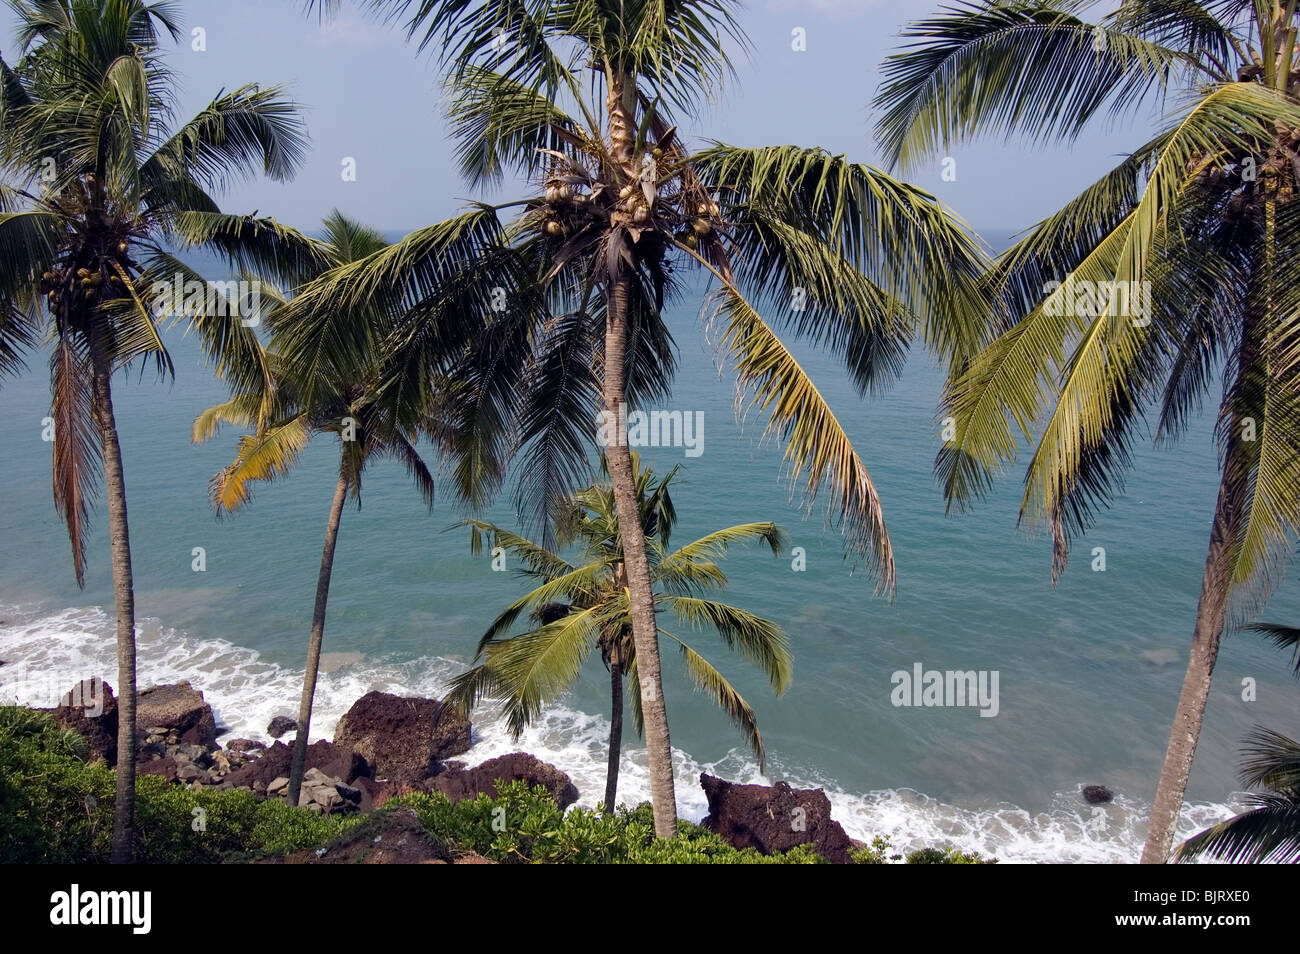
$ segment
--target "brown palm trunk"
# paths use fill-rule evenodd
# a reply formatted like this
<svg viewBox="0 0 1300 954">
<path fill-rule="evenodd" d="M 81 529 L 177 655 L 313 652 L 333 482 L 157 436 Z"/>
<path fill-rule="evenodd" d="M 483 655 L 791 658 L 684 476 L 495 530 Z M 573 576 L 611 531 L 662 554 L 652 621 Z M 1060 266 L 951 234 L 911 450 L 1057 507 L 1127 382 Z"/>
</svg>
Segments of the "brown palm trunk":
<svg viewBox="0 0 1300 954">
<path fill-rule="evenodd" d="M 118 864 L 131 863 L 133 855 L 136 760 L 136 657 L 133 582 L 124 476 L 111 393 L 111 361 L 98 341 L 92 340 L 93 410 L 101 441 L 109 516 L 109 528 L 114 590 L 118 668 L 117 704 L 118 726 L 113 836 L 109 861 Z"/>
<path fill-rule="evenodd" d="M 341 463 L 339 476 L 331 507 L 318 578 L 309 648 L 297 722 L 297 728 L 288 789 L 288 804 L 298 805 L 308 743 L 310 721 L 319 666 L 331 574 L 337 537 L 348 485 L 345 464 Z"/>
<path fill-rule="evenodd" d="M 623 667 L 616 652 L 611 658 L 609 667 L 611 688 L 611 723 L 608 749 L 607 776 L 604 805 L 606 815 L 614 815 L 616 804 L 620 762 L 624 704 L 623 691 Z"/>
<path fill-rule="evenodd" d="M 649 766 L 651 797 L 657 837 L 675 836 L 677 822 L 671 746 L 662 683 L 653 594 L 644 535 L 636 494 L 632 463 L 625 430 L 625 350 L 628 332 L 627 321 L 629 278 L 621 269 L 608 288 L 603 397 L 606 409 L 616 417 L 615 437 L 606 449 L 625 564 Z"/>
<path fill-rule="evenodd" d="M 1258 376 L 1257 364 L 1264 332 L 1254 301 L 1244 314 L 1234 387 L 1225 397 L 1219 415 L 1233 414 L 1204 571 L 1191 652 L 1156 793 L 1141 861 L 1145 864 L 1163 864 L 1168 860 L 1201 729 L 1225 621 L 1231 584 L 1233 548 L 1237 538 L 1242 510 L 1241 489 L 1247 481 L 1242 469 L 1247 465 L 1238 420 L 1254 401 L 1252 376 Z M 1271 321 L 1272 231 L 1272 204 L 1266 210 L 1266 249 L 1263 312 L 1265 322 Z M 1246 405 L 1228 406 L 1233 391 L 1245 396 Z"/>
<path fill-rule="evenodd" d="M 1202 725 L 1226 614 L 1232 548 L 1236 533 L 1236 522 L 1227 467 L 1220 488 L 1205 566 L 1191 653 L 1152 810 L 1146 841 L 1141 858 L 1143 864 L 1164 864 L 1169 855 Z"/>
</svg>

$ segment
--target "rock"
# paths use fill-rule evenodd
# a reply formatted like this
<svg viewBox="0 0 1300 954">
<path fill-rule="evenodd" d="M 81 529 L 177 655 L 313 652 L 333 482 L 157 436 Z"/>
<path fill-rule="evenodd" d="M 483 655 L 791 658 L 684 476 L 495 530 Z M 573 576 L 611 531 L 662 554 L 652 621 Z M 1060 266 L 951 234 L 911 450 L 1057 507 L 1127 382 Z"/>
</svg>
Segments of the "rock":
<svg viewBox="0 0 1300 954">
<path fill-rule="evenodd" d="M 327 775 L 351 784 L 360 776 L 373 776 L 374 771 L 364 758 L 350 750 L 324 740 L 318 740 L 307 747 L 305 769 L 319 768 Z M 280 776 L 286 777 L 290 774 L 293 747 L 278 741 L 263 751 L 261 756 L 232 771 L 227 777 L 235 787 L 251 787 L 257 780 L 267 785 Z"/>
<path fill-rule="evenodd" d="M 546 788 L 562 810 L 577 801 L 579 792 L 565 773 L 527 753 L 512 753 L 489 760 L 471 769 L 455 769 L 444 771 L 426 783 L 427 790 L 444 794 L 453 801 L 475 798 L 479 793 L 497 797 L 496 779 L 504 782 L 525 781 L 530 787 L 540 785 Z"/>
<path fill-rule="evenodd" d="M 180 763 L 177 768 L 176 773 L 178 780 L 185 782 L 192 782 L 198 780 L 206 780 L 206 774 L 202 770 L 192 763 Z"/>
<path fill-rule="evenodd" d="M 202 692 L 193 689 L 188 681 L 176 684 L 159 686 L 139 693 L 136 723 L 163 728 L 177 734 L 179 742 L 201 746 L 205 749 L 216 748 L 216 725 L 211 708 L 204 700 Z"/>
<path fill-rule="evenodd" d="M 1113 801 L 1114 793 L 1107 787 L 1100 785 L 1087 785 L 1082 788 L 1082 796 L 1086 803 L 1093 805 L 1107 804 Z"/>
<path fill-rule="evenodd" d="M 360 789 L 339 782 L 334 786 L 337 793 L 345 800 L 355 805 L 359 805 L 362 799 L 362 793 Z"/>
<path fill-rule="evenodd" d="M 88 757 L 91 761 L 102 759 L 110 767 L 116 766 L 118 719 L 117 703 L 110 685 L 98 679 L 88 679 L 79 683 L 62 698 L 58 706 L 50 713 L 62 728 L 74 730 L 86 737 L 89 745 Z"/>
<path fill-rule="evenodd" d="M 277 739 L 287 733 L 296 731 L 298 726 L 295 719 L 282 715 L 278 715 L 273 718 L 268 725 L 266 731 L 273 739 Z"/>
<path fill-rule="evenodd" d="M 430 698 L 405 698 L 373 690 L 358 700 L 338 722 L 334 740 L 336 745 L 346 746 L 373 764 L 379 777 L 420 781 L 436 774 L 440 760 L 468 751 L 470 745 L 470 722 L 448 711 L 444 714 L 440 701 Z"/>
<path fill-rule="evenodd" d="M 798 845 L 807 843 L 828 860 L 835 863 L 852 863 L 849 853 L 851 842 L 841 826 L 831 818 L 831 805 L 822 789 L 795 790 L 783 781 L 769 786 L 736 784 L 702 773 L 701 781 L 709 806 L 709 815 L 701 823 L 737 848 L 752 847 L 765 854 L 788 850 Z"/>
<path fill-rule="evenodd" d="M 170 757 L 165 756 L 155 759 L 137 763 L 136 774 L 160 775 L 169 782 L 176 782 L 178 778 L 178 772 L 179 766 L 176 760 Z"/>
<path fill-rule="evenodd" d="M 404 807 L 390 814 L 383 813 L 361 822 L 323 850 L 298 852 L 284 859 L 286 863 L 325 864 L 440 864 L 461 863 L 447 848 L 436 841 L 423 826 L 413 809 Z"/>
<path fill-rule="evenodd" d="M 225 746 L 227 751 L 243 754 L 261 753 L 266 747 L 264 743 L 248 739 L 238 738 L 229 741 Z"/>
<path fill-rule="evenodd" d="M 277 778 L 265 786 L 265 791 L 268 796 L 277 796 L 286 792 L 289 784 L 289 777 L 283 776 Z"/>
</svg>

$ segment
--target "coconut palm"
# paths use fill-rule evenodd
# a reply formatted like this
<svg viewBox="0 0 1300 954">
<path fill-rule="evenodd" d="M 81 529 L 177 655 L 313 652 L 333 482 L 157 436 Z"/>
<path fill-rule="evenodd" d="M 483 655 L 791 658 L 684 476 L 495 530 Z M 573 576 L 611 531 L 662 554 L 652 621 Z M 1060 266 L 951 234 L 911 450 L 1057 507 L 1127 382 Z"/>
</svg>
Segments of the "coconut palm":
<svg viewBox="0 0 1300 954">
<path fill-rule="evenodd" d="M 161 54 L 161 34 L 179 35 L 174 4 L 133 0 L 9 0 L 18 21 L 21 57 L 14 63 L 0 59 L 0 303 L 0 372 L 20 368 L 22 352 L 49 337 L 52 343 L 53 494 L 56 508 L 68 527 L 77 582 L 84 585 L 86 529 L 101 472 L 107 489 L 118 655 L 118 754 L 112 861 L 129 862 L 133 845 L 136 678 L 133 585 L 123 466 L 112 401 L 112 374 L 138 361 L 152 361 L 161 375 L 173 369 L 155 319 L 183 317 L 201 333 L 208 353 L 229 374 L 246 372 L 254 317 L 223 295 L 199 294 L 184 315 L 171 295 L 177 281 L 204 282 L 168 252 L 181 214 L 217 214 L 210 190 L 258 170 L 279 181 L 291 176 L 303 156 L 306 140 L 294 106 L 278 89 L 246 86 L 219 96 L 185 124 L 174 125 L 175 91 Z"/>
<path fill-rule="evenodd" d="M 1188 664 L 1143 851 L 1144 862 L 1163 863 L 1169 852 L 1198 738 L 1231 596 L 1244 616 L 1265 596 L 1300 517 L 1299 335 L 1295 245 L 1300 242 L 1300 204 L 1295 203 L 1300 142 L 1295 4 L 1242 0 L 1127 0 L 1092 24 L 1079 17 L 1083 4 L 997 2 L 965 5 L 909 27 L 906 47 L 885 62 L 878 131 L 891 159 L 906 163 L 986 130 L 1041 140 L 1076 138 L 1100 116 L 1161 102 L 1175 105 L 1152 137 L 1056 213 L 1036 225 L 999 258 L 991 276 L 1009 314 L 999 338 L 950 378 L 946 401 L 957 434 L 939 453 L 936 467 L 950 506 L 964 507 L 988 488 L 992 475 L 1016 459 L 1020 437 L 1032 444 L 1020 517 L 1024 523 L 1047 526 L 1054 537 L 1053 580 L 1065 567 L 1070 536 L 1085 531 L 1095 511 L 1120 489 L 1137 433 L 1152 421 L 1160 441 L 1176 440 L 1212 388 L 1223 386 L 1217 421 L 1220 480 Z"/>
<path fill-rule="evenodd" d="M 624 704 L 623 677 L 637 681 L 637 656 L 632 633 L 626 569 L 616 505 L 610 484 L 600 483 L 579 491 L 567 500 L 558 535 L 561 550 L 578 549 L 573 563 L 553 550 L 490 523 L 468 519 L 474 552 L 480 552 L 485 534 L 496 552 L 516 555 L 524 565 L 523 574 L 540 584 L 500 613 L 480 640 L 474 666 L 455 680 L 447 702 L 465 715 L 483 697 L 502 699 L 504 715 L 516 739 L 539 715 L 543 706 L 571 688 L 592 650 L 598 648 L 610 675 L 611 711 L 605 810 L 612 813 L 616 805 Z M 669 491 L 679 467 L 659 479 L 632 454 L 639 517 L 649 557 L 658 621 L 666 611 L 692 629 L 713 628 L 726 646 L 762 668 L 779 697 L 793 676 L 787 635 L 774 623 L 702 595 L 726 587 L 727 578 L 717 563 L 731 545 L 761 540 L 778 556 L 787 541 L 774 523 L 748 523 L 717 530 L 670 553 L 669 538 L 677 517 Z M 660 627 L 659 634 L 677 645 L 697 689 L 708 693 L 739 729 L 762 767 L 766 755 L 753 708 L 716 668 L 684 640 Z M 644 729 L 639 697 L 633 694 L 632 707 L 637 734 Z M 525 613 L 529 627 L 516 635 L 504 636 Z"/>
<path fill-rule="evenodd" d="M 416 447 L 423 426 L 434 418 L 422 411 L 410 419 L 391 417 L 390 406 L 377 401 L 376 388 L 384 375 L 379 343 L 385 332 L 385 317 L 374 309 L 360 308 L 343 317 L 332 333 L 313 340 L 311 353 L 289 361 L 282 346 L 294 329 L 286 323 L 287 301 L 269 280 L 259 277 L 265 321 L 272 334 L 262 358 L 263 375 L 247 376 L 227 402 L 205 410 L 194 422 L 193 437 L 196 442 L 209 440 L 227 423 L 252 431 L 239 440 L 236 458 L 213 478 L 209 490 L 218 515 L 236 510 L 250 501 L 254 481 L 270 481 L 289 474 L 312 437 L 327 435 L 339 440 L 338 475 L 330 508 L 317 584 L 289 783 L 289 803 L 297 805 L 304 770 L 315 688 L 317 682 L 334 554 L 343 510 L 349 493 L 360 507 L 363 472 L 372 460 L 387 457 L 402 462 L 427 507 L 433 508 L 434 479 Z M 298 257 L 290 256 L 289 275 L 303 275 L 295 263 L 316 260 L 323 271 L 366 257 L 387 246 L 382 234 L 345 217 L 336 210 L 324 220 L 323 237 L 315 243 L 281 228 L 282 248 L 298 248 Z M 212 232 L 229 237 L 231 249 L 242 246 L 230 223 L 209 222 Z M 358 370 L 354 362 L 337 358 L 340 351 L 371 356 L 371 364 Z M 305 366 L 310 369 L 307 382 L 293 375 Z"/>
<path fill-rule="evenodd" d="M 720 344 L 771 435 L 785 441 L 785 461 L 809 504 L 820 494 L 845 533 L 847 554 L 864 562 L 884 591 L 894 586 L 893 555 L 874 483 L 840 422 L 782 337 L 800 338 L 840 358 L 863 393 L 898 371 L 908 344 L 917 334 L 944 356 L 974 345 L 983 323 L 964 324 L 985 261 L 968 230 L 930 196 L 872 168 L 813 147 L 690 145 L 675 119 L 692 119 L 732 71 L 726 47 L 747 47 L 734 0 L 430 0 L 370 4 L 402 22 L 409 36 L 440 51 L 456 153 L 469 183 L 488 186 L 510 174 L 531 184 L 525 198 L 495 206 L 477 205 L 320 284 L 299 307 L 327 311 L 378 291 L 406 310 L 404 378 L 387 390 L 393 402 L 419 400 L 421 348 L 443 355 L 458 325 L 478 323 L 472 346 L 452 376 L 455 474 L 467 498 L 484 499 L 496 489 L 510 455 L 524 452 L 517 501 L 533 525 L 544 524 L 550 505 L 579 487 L 599 411 L 612 426 L 605 447 L 625 554 L 656 834 L 669 837 L 677 830 L 671 750 L 661 679 L 650 562 L 638 514 L 624 409 L 666 396 L 673 371 L 672 341 L 660 312 L 683 289 L 678 275 L 689 269 L 715 283 L 706 308 Z"/>
<path fill-rule="evenodd" d="M 1174 858 L 1178 861 L 1192 860 L 1204 854 L 1232 863 L 1300 863 L 1300 743 L 1280 733 L 1257 726 L 1246 738 L 1241 779 L 1247 787 L 1265 790 L 1248 796 L 1253 807 L 1190 838 L 1177 848 Z M 1293 673 L 1300 677 L 1300 629 L 1274 624 L 1259 623 L 1245 628 L 1263 634 L 1279 646 L 1293 652 Z"/>
</svg>

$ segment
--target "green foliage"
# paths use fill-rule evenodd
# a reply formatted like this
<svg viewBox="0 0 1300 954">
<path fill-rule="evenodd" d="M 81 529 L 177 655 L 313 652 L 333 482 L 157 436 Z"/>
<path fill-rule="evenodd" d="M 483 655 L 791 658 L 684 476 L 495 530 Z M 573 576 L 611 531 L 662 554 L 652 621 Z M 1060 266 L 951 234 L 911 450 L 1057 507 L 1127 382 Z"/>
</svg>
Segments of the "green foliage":
<svg viewBox="0 0 1300 954">
<path fill-rule="evenodd" d="M 476 800 L 453 803 L 442 794 L 408 794 L 392 800 L 386 806 L 410 806 L 433 836 L 458 851 L 472 851 L 501 863 L 683 864 L 688 863 L 743 864 L 819 863 L 823 860 L 806 845 L 781 855 L 765 856 L 752 849 L 737 850 L 710 831 L 681 820 L 676 838 L 655 840 L 651 807 L 646 803 L 632 809 L 620 808 L 612 817 L 581 808 L 563 814 L 543 787 L 528 788 L 522 781 L 498 786 L 499 797 L 493 800 L 481 795 Z"/>
<path fill-rule="evenodd" d="M 101 762 L 85 763 L 85 740 L 76 733 L 60 729 L 47 714 L 16 707 L 0 707 L 0 862 L 89 863 L 107 861 L 112 829 L 114 774 Z M 356 823 L 357 816 L 323 816 L 273 800 L 262 800 L 246 790 L 194 790 L 168 782 L 160 776 L 140 775 L 137 782 L 135 861 L 146 863 L 217 863 L 237 853 L 283 854 L 320 847 Z"/>
<path fill-rule="evenodd" d="M 977 852 L 964 852 L 952 847 L 943 848 L 929 847 L 913 850 L 905 855 L 891 851 L 892 845 L 889 839 L 883 836 L 876 836 L 869 847 L 851 849 L 850 854 L 855 864 L 887 864 L 901 862 L 908 864 L 996 864 L 998 859 L 985 859 Z"/>
</svg>

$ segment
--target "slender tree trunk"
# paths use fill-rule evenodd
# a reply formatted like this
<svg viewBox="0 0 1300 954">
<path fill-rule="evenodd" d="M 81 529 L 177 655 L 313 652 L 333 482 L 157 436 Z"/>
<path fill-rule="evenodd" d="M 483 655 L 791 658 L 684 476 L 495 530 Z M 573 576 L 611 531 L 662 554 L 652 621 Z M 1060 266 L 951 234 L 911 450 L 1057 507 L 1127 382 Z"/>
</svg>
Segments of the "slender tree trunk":
<svg viewBox="0 0 1300 954">
<path fill-rule="evenodd" d="M 1225 621 L 1232 577 L 1232 554 L 1240 524 L 1245 461 L 1240 424 L 1244 415 L 1254 414 L 1262 339 L 1271 323 L 1273 266 L 1272 203 L 1266 209 L 1266 230 L 1263 302 L 1249 302 L 1243 320 L 1234 387 L 1225 397 L 1220 413 L 1232 415 L 1197 612 L 1192 648 L 1153 805 L 1141 863 L 1164 864 L 1169 856 L 1203 721 Z M 1235 407 L 1228 406 L 1234 390 L 1237 394 Z M 1262 306 L 1264 327 L 1256 308 Z"/>
<path fill-rule="evenodd" d="M 324 631 L 329 587 L 337 537 L 348 485 L 344 466 L 341 462 L 339 476 L 330 512 L 320 566 L 306 666 L 297 722 L 297 728 L 288 789 L 288 804 L 297 806 L 299 800 L 308 744 L 310 723 Z"/>
<path fill-rule="evenodd" d="M 624 703 L 623 692 L 623 666 L 616 652 L 611 658 L 609 667 L 611 688 L 611 723 L 608 750 L 607 777 L 605 795 L 605 814 L 613 816 L 616 806 L 619 771 L 620 766 Z"/>
<path fill-rule="evenodd" d="M 1226 614 L 1236 517 L 1230 502 L 1232 494 L 1225 466 L 1212 526 L 1190 657 L 1152 810 L 1151 818 L 1141 860 L 1145 864 L 1164 864 L 1169 855 L 1202 725 Z"/>
<path fill-rule="evenodd" d="M 136 760 L 136 655 L 132 566 L 123 467 L 111 395 L 111 360 L 93 334 L 91 344 L 94 414 L 101 441 L 109 516 L 109 528 L 113 574 L 118 666 L 118 727 L 113 836 L 110 857 L 111 863 L 128 864 L 133 856 Z"/>
<path fill-rule="evenodd" d="M 653 593 L 645 541 L 636 494 L 631 456 L 625 432 L 625 349 L 628 332 L 627 313 L 630 280 L 622 268 L 608 288 L 603 395 L 606 409 L 615 416 L 614 440 L 605 449 L 611 476 L 628 586 L 640 692 L 649 765 L 651 796 L 657 837 L 674 837 L 677 823 L 672 756 L 662 682 Z"/>
</svg>

